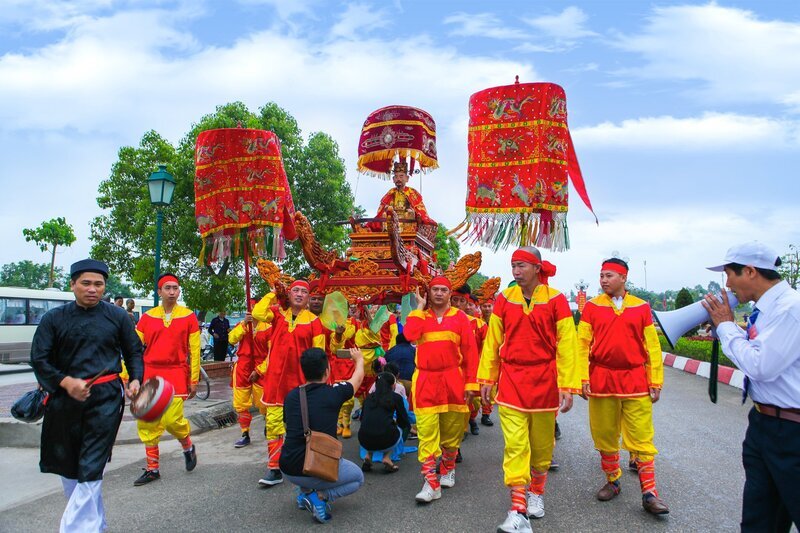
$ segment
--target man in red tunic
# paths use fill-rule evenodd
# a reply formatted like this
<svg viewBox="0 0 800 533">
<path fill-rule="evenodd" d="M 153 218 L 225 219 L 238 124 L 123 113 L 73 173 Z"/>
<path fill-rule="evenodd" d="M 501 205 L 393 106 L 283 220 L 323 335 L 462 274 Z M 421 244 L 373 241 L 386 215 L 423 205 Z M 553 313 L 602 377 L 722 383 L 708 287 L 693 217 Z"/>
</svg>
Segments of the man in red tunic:
<svg viewBox="0 0 800 533">
<path fill-rule="evenodd" d="M 453 487 L 455 483 L 455 463 L 458 449 L 463 437 L 464 420 L 468 412 L 467 402 L 478 388 L 475 378 L 478 356 L 472 325 L 464 313 L 450 305 L 451 282 L 446 278 L 439 276 L 431 280 L 427 297 L 421 296 L 417 289 L 418 308 L 409 314 L 404 329 L 404 335 L 410 342 L 416 342 L 416 368 L 412 381 L 414 411 L 416 415 L 419 444 L 418 458 L 422 465 L 422 474 L 425 480 L 422 489 L 416 496 L 417 502 L 428 503 L 441 497 L 441 487 Z M 439 470 L 441 478 L 436 477 L 436 460 L 441 456 Z M 430 306 L 425 310 L 429 298 Z"/>
<path fill-rule="evenodd" d="M 567 412 L 572 406 L 572 393 L 580 393 L 580 381 L 575 362 L 577 337 L 573 319 L 565 296 L 547 284 L 548 277 L 555 274 L 555 266 L 541 259 L 540 251 L 527 245 L 515 251 L 511 259 L 512 273 L 517 283 L 497 296 L 484 345 L 477 377 L 484 403 L 489 404 L 492 387 L 497 384 L 496 402 L 499 406 L 499 415 L 505 443 L 503 467 L 505 484 L 511 489 L 511 508 L 504 523 L 497 528 L 499 532 L 530 532 L 529 517 L 539 518 L 544 516 L 543 494 L 552 457 L 556 411 Z"/>
<path fill-rule="evenodd" d="M 268 452 L 268 474 L 258 482 L 262 486 L 272 486 L 283 482 L 283 477 L 279 468 L 280 453 L 285 433 L 285 427 L 283 421 L 283 401 L 289 391 L 305 382 L 299 362 L 301 354 L 307 349 L 313 347 L 325 349 L 325 336 L 321 322 L 308 308 L 310 288 L 308 282 L 301 280 L 296 280 L 288 287 L 289 307 L 284 310 L 276 303 L 276 293 L 272 292 L 266 295 L 252 310 L 253 317 L 257 320 L 271 325 L 272 329 L 269 354 L 262 364 L 258 366 L 251 376 L 252 382 L 259 378 L 263 391 L 261 401 L 266 407 L 266 433 Z"/>
<path fill-rule="evenodd" d="M 661 348 L 653 322 L 649 304 L 625 291 L 628 267 L 625 261 L 614 258 L 605 261 L 601 266 L 600 283 L 603 293 L 586 303 L 578 328 L 579 345 L 578 358 L 582 379 L 582 397 L 588 400 L 591 433 L 608 482 L 596 493 L 599 500 L 608 502 L 620 493 L 619 443 L 621 434 L 623 448 L 627 449 L 635 459 L 638 469 L 644 509 L 653 514 L 668 514 L 669 508 L 659 497 L 655 485 L 654 456 L 657 452 L 653 442 L 654 431 L 651 406 L 659 399 L 663 380 L 663 368 Z"/>
<path fill-rule="evenodd" d="M 393 171 L 393 180 L 395 188 L 386 193 L 381 199 L 376 218 L 387 218 L 387 208 L 391 206 L 401 219 L 408 218 L 416 218 L 420 224 L 435 225 L 437 224 L 429 217 L 420 193 L 406 185 L 409 179 L 408 166 L 405 161 L 394 162 Z M 372 231 L 384 231 L 384 222 L 372 222 L 367 225 Z"/>
<path fill-rule="evenodd" d="M 261 402 L 263 391 L 259 384 L 250 381 L 250 376 L 257 366 L 263 362 L 268 354 L 271 325 L 263 322 L 256 321 L 248 311 L 243 320 L 236 325 L 229 335 L 228 340 L 231 345 L 239 344 L 237 351 L 237 359 L 232 370 L 231 383 L 233 390 L 233 406 L 238 415 L 238 419 L 241 431 L 241 438 L 234 443 L 234 448 L 241 448 L 250 444 L 250 426 L 252 419 L 250 408 L 255 405 L 263 415 L 267 410 Z M 257 300 L 253 299 L 251 303 L 255 304 Z"/>
<path fill-rule="evenodd" d="M 195 314 L 189 309 L 176 303 L 180 295 L 179 281 L 175 275 L 167 273 L 160 276 L 157 285 L 161 304 L 143 314 L 136 327 L 136 332 L 145 346 L 144 359 L 144 382 L 153 377 L 161 377 L 173 385 L 175 393 L 172 402 L 160 419 L 152 422 L 137 421 L 138 434 L 145 446 L 146 456 L 146 468 L 144 473 L 133 482 L 136 487 L 160 479 L 159 464 L 159 440 L 165 429 L 180 442 L 184 453 L 186 471 L 193 471 L 197 461 L 195 448 L 190 437 L 190 424 L 184 416 L 183 406 L 184 400 L 194 397 L 199 379 L 200 363 L 200 338 L 199 325 Z"/>
<path fill-rule="evenodd" d="M 470 300 L 473 296 L 469 285 L 465 285 L 454 290 L 451 296 L 451 305 L 457 308 L 465 313 L 469 319 L 475 336 L 478 353 L 480 354 L 488 328 L 486 323 L 481 319 L 469 312 L 470 304 Z M 469 430 L 474 435 L 478 435 L 480 431 L 476 419 L 482 403 L 477 395 L 468 402 L 469 414 L 467 418 Z M 461 457 L 459 449 L 459 462 Z"/>
</svg>

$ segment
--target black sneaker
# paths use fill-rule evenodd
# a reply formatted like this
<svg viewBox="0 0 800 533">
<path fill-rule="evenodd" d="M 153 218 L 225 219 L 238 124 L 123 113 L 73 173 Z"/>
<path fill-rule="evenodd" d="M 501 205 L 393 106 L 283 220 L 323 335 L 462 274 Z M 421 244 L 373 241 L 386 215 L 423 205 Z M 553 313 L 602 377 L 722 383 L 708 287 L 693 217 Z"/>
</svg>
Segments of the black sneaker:
<svg viewBox="0 0 800 533">
<path fill-rule="evenodd" d="M 271 469 L 266 476 L 258 481 L 259 485 L 267 487 L 272 486 L 279 484 L 283 482 L 283 478 L 282 473 L 279 469 Z"/>
<path fill-rule="evenodd" d="M 473 419 L 470 419 L 469 422 L 470 431 L 472 435 L 478 435 L 480 432 L 477 422 Z"/>
<path fill-rule="evenodd" d="M 144 473 L 138 478 L 134 481 L 133 486 L 141 486 L 160 479 L 160 474 L 158 470 L 151 470 L 143 469 Z"/>
<path fill-rule="evenodd" d="M 494 425 L 493 421 L 491 420 L 490 415 L 484 413 L 481 417 L 481 424 L 485 426 L 489 426 L 490 427 Z"/>
<path fill-rule="evenodd" d="M 559 440 L 561 437 L 561 431 L 559 426 L 557 422 L 555 424 L 554 436 L 556 440 Z"/>
<path fill-rule="evenodd" d="M 188 451 L 184 451 L 183 453 L 185 460 L 185 467 L 187 471 L 191 471 L 195 468 L 197 463 L 196 448 L 194 444 Z"/>
<path fill-rule="evenodd" d="M 463 459 L 460 448 L 459 447 L 455 461 L 457 463 L 462 463 L 463 461 Z"/>
</svg>

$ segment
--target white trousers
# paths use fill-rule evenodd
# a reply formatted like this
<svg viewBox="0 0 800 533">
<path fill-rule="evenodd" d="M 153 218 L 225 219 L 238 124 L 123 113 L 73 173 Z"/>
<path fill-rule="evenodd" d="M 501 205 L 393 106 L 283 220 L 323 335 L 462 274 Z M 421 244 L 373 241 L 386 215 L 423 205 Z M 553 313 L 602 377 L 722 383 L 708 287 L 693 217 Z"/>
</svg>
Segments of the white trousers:
<svg viewBox="0 0 800 533">
<path fill-rule="evenodd" d="M 62 483 L 65 496 L 68 501 L 60 523 L 60 533 L 99 533 L 105 530 L 107 526 L 105 519 L 102 495 L 102 480 L 84 482 L 80 483 L 76 480 L 62 477 Z"/>
</svg>

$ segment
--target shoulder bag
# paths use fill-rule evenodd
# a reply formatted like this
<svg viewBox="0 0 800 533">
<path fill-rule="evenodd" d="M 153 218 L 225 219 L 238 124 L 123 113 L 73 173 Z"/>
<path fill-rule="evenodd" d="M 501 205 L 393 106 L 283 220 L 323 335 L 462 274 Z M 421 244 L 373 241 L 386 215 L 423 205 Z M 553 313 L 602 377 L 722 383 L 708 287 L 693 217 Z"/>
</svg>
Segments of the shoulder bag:
<svg viewBox="0 0 800 533">
<path fill-rule="evenodd" d="M 305 458 L 303 468 L 303 474 L 309 476 L 332 482 L 338 480 L 339 461 L 342 455 L 342 443 L 337 439 L 325 433 L 313 431 L 309 429 L 308 405 L 305 385 L 301 385 L 299 389 L 301 408 L 301 414 L 306 442 Z"/>
</svg>

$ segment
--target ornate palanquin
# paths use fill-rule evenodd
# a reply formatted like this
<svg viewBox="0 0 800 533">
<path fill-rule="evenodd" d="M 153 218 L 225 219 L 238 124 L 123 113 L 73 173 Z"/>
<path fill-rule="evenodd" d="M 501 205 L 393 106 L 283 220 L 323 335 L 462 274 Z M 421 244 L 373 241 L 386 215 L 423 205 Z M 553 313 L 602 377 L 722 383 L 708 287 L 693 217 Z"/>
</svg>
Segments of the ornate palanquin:
<svg viewBox="0 0 800 533">
<path fill-rule="evenodd" d="M 361 223 L 376 221 L 375 219 L 351 220 L 351 244 L 344 258 L 323 248 L 316 239 L 311 225 L 302 213 L 296 213 L 294 220 L 297 233 L 306 260 L 315 271 L 309 278 L 311 288 L 326 294 L 337 291 L 342 293 L 350 303 L 382 304 L 387 303 L 400 303 L 403 295 L 417 289 L 426 290 L 427 284 L 433 276 L 442 274 L 450 279 L 454 286 L 461 286 L 480 269 L 481 252 L 464 256 L 443 274 L 434 259 L 435 237 L 436 226 L 418 224 L 412 220 L 402 220 L 392 211 L 390 217 L 386 219 L 388 232 L 376 232 L 365 229 Z M 261 276 L 271 285 L 277 288 L 288 285 L 289 279 L 282 277 L 279 270 L 270 260 L 259 260 L 258 266 Z"/>
</svg>

